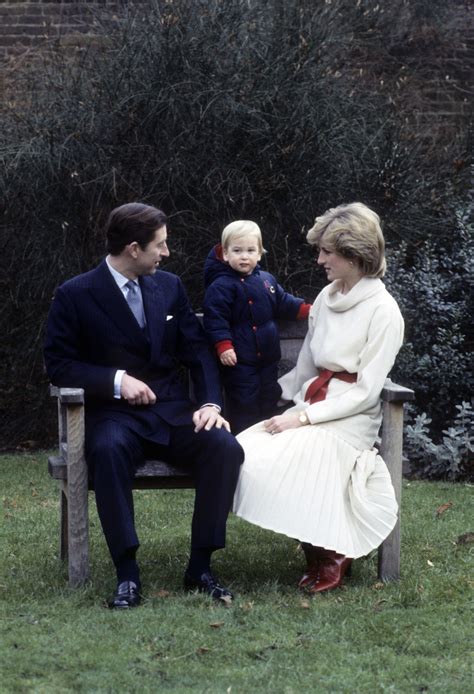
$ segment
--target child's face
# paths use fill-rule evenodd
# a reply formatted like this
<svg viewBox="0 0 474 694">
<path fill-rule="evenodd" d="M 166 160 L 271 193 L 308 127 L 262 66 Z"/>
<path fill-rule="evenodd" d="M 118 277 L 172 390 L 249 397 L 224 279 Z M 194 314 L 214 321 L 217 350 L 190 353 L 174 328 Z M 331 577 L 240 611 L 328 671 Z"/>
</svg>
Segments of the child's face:
<svg viewBox="0 0 474 694">
<path fill-rule="evenodd" d="M 258 241 L 254 235 L 249 234 L 233 239 L 228 246 L 223 252 L 223 257 L 225 261 L 229 263 L 230 267 L 241 274 L 250 275 L 253 271 L 261 258 Z"/>
</svg>

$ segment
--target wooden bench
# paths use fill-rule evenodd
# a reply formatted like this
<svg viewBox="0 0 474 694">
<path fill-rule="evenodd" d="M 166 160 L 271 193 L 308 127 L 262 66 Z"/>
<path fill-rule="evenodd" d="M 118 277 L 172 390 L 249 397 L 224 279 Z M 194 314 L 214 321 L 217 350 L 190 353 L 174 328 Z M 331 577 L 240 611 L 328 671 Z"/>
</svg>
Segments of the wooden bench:
<svg viewBox="0 0 474 694">
<path fill-rule="evenodd" d="M 84 452 L 84 391 L 80 388 L 58 388 L 51 386 L 51 394 L 57 397 L 59 432 L 59 454 L 48 458 L 49 474 L 60 482 L 60 555 L 62 559 L 68 558 L 69 585 L 77 587 L 89 578 L 88 505 L 88 475 Z M 383 416 L 380 451 L 389 469 L 399 506 L 401 502 L 403 419 L 403 403 L 414 399 L 414 391 L 395 384 L 388 379 L 382 392 Z M 136 470 L 134 485 L 135 489 L 174 489 L 194 487 L 193 479 L 185 466 L 179 467 L 157 460 L 148 460 Z M 378 575 L 383 581 L 396 580 L 400 575 L 400 519 L 397 525 L 378 550 Z M 282 355 L 281 370 L 286 371 L 294 365 L 307 329 L 306 322 L 281 321 L 279 325 Z"/>
</svg>

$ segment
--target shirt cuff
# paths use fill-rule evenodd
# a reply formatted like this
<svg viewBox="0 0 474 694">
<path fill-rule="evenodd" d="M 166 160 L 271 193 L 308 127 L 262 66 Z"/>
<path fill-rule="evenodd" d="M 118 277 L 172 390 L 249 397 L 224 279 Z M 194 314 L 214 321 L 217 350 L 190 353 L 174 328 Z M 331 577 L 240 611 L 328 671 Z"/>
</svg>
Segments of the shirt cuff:
<svg viewBox="0 0 474 694">
<path fill-rule="evenodd" d="M 199 409 L 201 409 L 205 407 L 214 407 L 218 412 L 220 415 L 221 409 L 221 407 L 216 404 L 212 403 L 206 403 L 202 405 L 201 405 Z"/>
<path fill-rule="evenodd" d="M 117 370 L 115 374 L 114 381 L 114 399 L 120 399 L 121 397 L 121 385 L 123 377 L 126 372 L 125 370 Z"/>
</svg>

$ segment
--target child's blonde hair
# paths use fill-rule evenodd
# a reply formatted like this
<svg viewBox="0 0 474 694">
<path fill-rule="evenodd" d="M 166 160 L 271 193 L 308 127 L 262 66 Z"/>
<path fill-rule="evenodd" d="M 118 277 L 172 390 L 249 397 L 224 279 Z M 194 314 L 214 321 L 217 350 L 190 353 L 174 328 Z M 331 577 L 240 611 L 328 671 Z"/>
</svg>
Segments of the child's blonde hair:
<svg viewBox="0 0 474 694">
<path fill-rule="evenodd" d="M 230 223 L 223 229 L 221 237 L 221 244 L 224 250 L 227 250 L 231 244 L 237 239 L 249 235 L 255 237 L 258 245 L 259 253 L 264 253 L 262 237 L 261 231 L 258 225 L 254 222 L 250 220 L 237 220 Z"/>
</svg>

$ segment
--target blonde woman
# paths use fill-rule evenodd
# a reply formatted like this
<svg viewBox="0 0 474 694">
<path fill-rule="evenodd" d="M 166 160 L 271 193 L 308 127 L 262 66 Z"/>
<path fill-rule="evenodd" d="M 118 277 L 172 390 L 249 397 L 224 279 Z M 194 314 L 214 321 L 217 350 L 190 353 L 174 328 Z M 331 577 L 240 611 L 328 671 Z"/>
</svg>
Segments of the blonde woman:
<svg viewBox="0 0 474 694">
<path fill-rule="evenodd" d="M 384 240 L 378 215 L 361 202 L 331 208 L 315 221 L 307 236 L 307 241 L 318 249 L 317 263 L 324 269 L 330 282 L 317 297 L 310 311 L 308 332 L 294 369 L 280 379 L 282 398 L 290 403 L 289 409 L 242 432 L 237 438 L 246 453 L 234 499 L 234 513 L 250 522 L 300 540 L 306 556 L 307 568 L 298 586 L 312 593 L 333 589 L 340 585 L 352 559 L 366 554 L 377 547 L 388 535 L 396 524 L 397 506 L 388 470 L 374 447 L 381 422 L 380 394 L 403 341 L 404 322 L 397 304 L 381 280 L 385 272 Z"/>
</svg>

